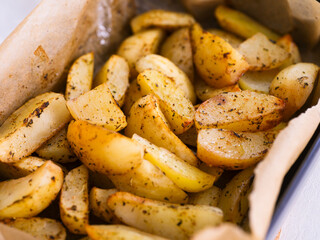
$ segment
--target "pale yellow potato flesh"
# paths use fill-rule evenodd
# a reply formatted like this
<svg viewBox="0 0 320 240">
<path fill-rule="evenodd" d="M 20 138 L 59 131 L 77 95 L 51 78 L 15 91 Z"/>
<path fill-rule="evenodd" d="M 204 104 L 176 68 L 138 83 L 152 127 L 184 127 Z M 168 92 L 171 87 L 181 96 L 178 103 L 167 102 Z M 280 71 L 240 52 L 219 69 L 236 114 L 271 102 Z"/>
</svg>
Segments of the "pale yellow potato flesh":
<svg viewBox="0 0 320 240">
<path fill-rule="evenodd" d="M 143 147 L 142 147 L 131 139 L 124 136 L 116 132 L 78 120 L 80 121 L 71 122 L 69 125 L 67 136 L 69 142 L 74 152 L 85 165 L 92 171 L 107 174 L 124 174 L 139 166 L 143 159 Z"/>
<path fill-rule="evenodd" d="M 165 118 L 160 109 L 159 104 L 159 100 L 155 96 L 151 95 L 147 95 L 136 102 L 132 107 L 129 114 L 127 119 L 128 125 L 125 130 L 125 134 L 130 137 L 135 133 L 151 142 L 156 145 L 167 149 L 185 161 L 194 166 L 198 165 L 198 160 L 190 149 L 171 131 Z"/>
<path fill-rule="evenodd" d="M 220 128 L 238 131 L 246 131 L 253 132 L 266 130 L 274 127 L 281 122 L 285 105 L 284 101 L 279 98 L 273 96 L 246 90 L 247 91 L 223 93 L 212 98 L 201 104 L 196 111 L 195 120 L 195 124 L 198 131 L 202 129 L 213 128 Z"/>
<path fill-rule="evenodd" d="M 67 105 L 69 110 L 71 114 L 75 120 L 81 120 L 89 122 L 89 123 L 101 126 L 110 130 L 119 131 L 126 127 L 127 123 L 126 121 L 126 117 L 114 99 L 108 87 L 108 83 L 103 83 L 90 91 L 82 95 L 75 99 L 67 101 Z"/>
<path fill-rule="evenodd" d="M 66 100 L 70 100 L 76 98 L 86 92 L 90 90 L 91 90 L 93 77 L 94 67 L 94 56 L 93 52 L 91 52 L 80 57 L 74 62 L 70 69 L 68 74 L 66 87 L 65 96 Z"/>
<path fill-rule="evenodd" d="M 275 43 L 284 49 L 289 53 L 289 58 L 280 66 L 280 70 L 281 70 L 291 65 L 301 62 L 301 58 L 299 50 L 296 44 L 294 43 L 292 38 L 290 34 L 287 34 L 285 35 L 279 39 L 277 39 L 279 40 Z"/>
<path fill-rule="evenodd" d="M 137 16 L 131 20 L 131 28 L 134 34 L 135 33 L 136 33 L 144 30 L 149 28 L 153 28 L 155 27 L 167 30 L 173 30 L 184 27 L 188 27 L 195 23 L 195 19 L 190 15 L 185 13 L 181 13 L 169 11 L 158 9 L 154 10 L 151 10 Z"/>
<path fill-rule="evenodd" d="M 205 82 L 211 86 L 216 88 L 220 88 L 228 86 L 233 85 L 238 81 L 240 76 L 249 69 L 249 65 L 241 54 L 227 42 L 220 37 L 203 30 L 200 25 L 194 24 L 191 29 L 191 43 L 192 41 L 194 63 L 196 68 L 199 75 Z"/>
<path fill-rule="evenodd" d="M 204 191 L 196 193 L 193 193 L 189 194 L 189 199 L 188 203 L 190 204 L 197 205 L 205 205 L 210 206 L 217 207 L 221 196 L 221 189 L 215 186 L 213 186 L 208 189 Z"/>
<path fill-rule="evenodd" d="M 216 35 L 220 37 L 229 43 L 232 47 L 236 48 L 240 47 L 239 46 L 243 41 L 244 40 L 240 38 L 233 34 L 229 32 L 224 31 L 220 29 L 209 29 L 208 32 L 210 32 L 212 34 Z"/>
<path fill-rule="evenodd" d="M 3 124 L 0 128 L 0 162 L 15 162 L 21 160 L 21 159 L 30 155 L 45 142 L 53 136 L 71 120 L 71 116 L 66 106 L 66 102 L 63 95 L 61 94 L 49 92 L 40 95 L 28 101 L 11 115 Z"/>
<path fill-rule="evenodd" d="M 4 181 L 0 183 L 0 219 L 24 217 L 34 217 L 50 205 L 50 204 L 57 196 L 62 186 L 63 180 L 63 173 L 62 169 L 51 161 L 48 161 L 32 173 L 22 178 Z"/>
<path fill-rule="evenodd" d="M 129 66 L 125 59 L 121 57 L 116 55 L 112 55 L 100 70 L 96 76 L 94 80 L 94 85 L 95 87 L 106 82 L 111 93 L 113 97 L 120 107 L 124 104 L 125 96 L 126 91 L 129 86 Z"/>
<path fill-rule="evenodd" d="M 210 129 L 204 129 L 200 131 L 198 136 L 197 157 L 210 166 L 213 166 L 229 170 L 237 170 L 246 168 L 255 164 L 262 159 L 266 155 L 279 131 L 275 130 L 271 130 L 262 132 L 256 132 L 252 133 L 248 132 L 237 132 L 229 130 L 217 129 L 214 128 Z"/>
<path fill-rule="evenodd" d="M 133 104 L 138 100 L 143 97 L 143 95 L 140 90 L 140 86 L 141 85 L 137 84 L 137 80 L 136 79 L 131 82 L 127 92 L 126 94 L 125 101 L 123 108 L 123 112 L 127 115 L 128 115 Z"/>
<path fill-rule="evenodd" d="M 201 205 L 197 206 L 189 205 L 181 205 L 157 201 L 139 197 L 126 192 L 119 192 L 112 195 L 108 200 L 108 204 L 118 218 L 123 222 L 128 225 L 147 232 L 175 240 L 176 239 L 182 240 L 190 238 L 195 232 L 210 226 L 216 226 L 222 222 L 223 214 L 221 210 L 215 207 Z"/>
</svg>

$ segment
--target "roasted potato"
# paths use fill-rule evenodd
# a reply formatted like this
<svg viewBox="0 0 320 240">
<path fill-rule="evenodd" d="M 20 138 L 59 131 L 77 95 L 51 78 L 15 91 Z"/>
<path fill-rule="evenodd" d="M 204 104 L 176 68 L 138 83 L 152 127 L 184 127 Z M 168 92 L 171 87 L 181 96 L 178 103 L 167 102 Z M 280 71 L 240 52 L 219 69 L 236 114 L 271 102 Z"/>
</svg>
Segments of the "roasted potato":
<svg viewBox="0 0 320 240">
<path fill-rule="evenodd" d="M 274 79 L 271 83 L 270 90 L 270 94 L 271 94 L 282 99 L 286 102 L 286 106 L 284 112 L 284 120 L 289 120 L 292 115 L 298 110 L 302 107 L 308 98 L 312 91 L 318 74 L 319 68 L 318 66 L 312 63 L 297 63 L 299 64 L 292 65 L 282 70 Z"/>
<path fill-rule="evenodd" d="M 237 132 L 230 130 L 217 129 L 214 128 L 210 129 L 204 129 L 200 131 L 198 136 L 197 157 L 208 165 L 230 170 L 237 170 L 246 168 L 255 164 L 264 157 L 270 148 L 276 136 L 279 131 L 273 130 L 252 133 L 248 132 Z"/>
<path fill-rule="evenodd" d="M 202 162 L 201 162 L 199 166 L 199 169 L 209 174 L 214 176 L 216 179 L 217 181 L 220 178 L 224 171 L 222 168 L 209 166 L 206 163 Z"/>
<path fill-rule="evenodd" d="M 277 40 L 276 44 L 283 48 L 285 50 L 289 53 L 289 58 L 279 67 L 282 69 L 283 69 L 293 64 L 295 64 L 301 62 L 301 58 L 299 50 L 296 44 L 294 43 L 290 34 L 287 34 Z"/>
<path fill-rule="evenodd" d="M 71 116 L 66 106 L 66 102 L 62 94 L 54 93 L 45 93 L 30 100 L 12 114 L 3 124 L 0 128 L 0 162 L 15 162 L 21 160 L 21 159 L 30 155 L 46 141 L 53 136 L 71 120 Z"/>
<path fill-rule="evenodd" d="M 157 98 L 152 95 L 147 95 L 136 102 L 132 107 L 129 114 L 127 119 L 128 125 L 125 130 L 125 134 L 130 137 L 135 133 L 144 138 L 145 138 L 157 146 L 165 148 L 172 152 L 185 161 L 192 165 L 197 166 L 198 161 L 192 151 L 170 130 L 167 122 L 159 107 L 159 102 Z"/>
<path fill-rule="evenodd" d="M 62 169 L 50 161 L 48 161 L 32 173 L 22 178 L 4 181 L 0 183 L 0 219 L 23 217 L 31 217 L 35 216 L 43 210 L 48 207 L 51 202 L 55 199 L 61 188 L 63 181 L 63 174 Z"/>
<path fill-rule="evenodd" d="M 116 132 L 79 120 L 71 123 L 69 125 L 67 137 L 70 144 L 75 153 L 79 158 L 90 170 L 106 174 L 124 174 L 139 166 L 143 159 L 143 147 L 131 139 L 124 136 Z"/>
<path fill-rule="evenodd" d="M 212 34 L 216 35 L 220 37 L 230 44 L 233 48 L 238 48 L 239 46 L 243 41 L 242 39 L 236 36 L 229 32 L 224 31 L 219 29 L 209 29 L 208 32 L 210 32 Z"/>
<path fill-rule="evenodd" d="M 89 91 L 90 89 L 91 91 L 93 77 L 94 67 L 94 54 L 91 52 L 80 57 L 74 62 L 70 69 L 68 74 L 66 87 L 65 96 L 66 100 L 70 100 L 76 98 L 84 93 Z"/>
<path fill-rule="evenodd" d="M 189 199 L 188 203 L 190 204 L 197 205 L 206 205 L 210 206 L 217 207 L 220 199 L 221 193 L 221 189 L 215 186 L 213 186 L 208 189 L 204 191 L 196 193 L 193 193 L 189 194 Z"/>
<path fill-rule="evenodd" d="M 228 129 L 236 131 L 248 131 L 250 132 L 266 130 L 272 128 L 281 122 L 285 105 L 284 101 L 276 97 L 260 93 L 252 92 L 247 90 L 247 91 L 223 93 L 212 98 L 201 104 L 196 111 L 195 120 L 195 124 L 198 131 L 202 129 L 211 128 L 219 128 Z"/>
<path fill-rule="evenodd" d="M 128 64 L 125 59 L 121 57 L 116 55 L 112 55 L 100 70 L 96 76 L 94 80 L 94 85 L 95 87 L 106 82 L 111 93 L 114 99 L 119 105 L 121 107 L 124 103 L 125 98 L 125 94 L 129 85 L 129 68 Z"/>
<path fill-rule="evenodd" d="M 220 209 L 213 207 L 201 205 L 202 206 L 182 205 L 162 202 L 139 197 L 126 192 L 117 192 L 109 197 L 108 201 L 108 205 L 119 219 L 126 224 L 147 232 L 172 239 L 189 239 L 193 233 L 209 226 L 215 226 L 221 223 L 223 216 L 222 212 Z"/>
<path fill-rule="evenodd" d="M 243 56 L 227 42 L 218 36 L 210 33 L 203 30 L 200 25 L 194 24 L 191 29 L 191 36 L 193 52 L 194 63 L 198 73 L 203 80 L 208 84 L 213 87 L 218 88 L 234 85 L 238 80 L 241 75 L 246 72 L 249 66 Z"/>
<path fill-rule="evenodd" d="M 127 115 L 128 115 L 133 104 L 138 100 L 143 97 L 143 95 L 140 90 L 140 85 L 138 84 L 136 79 L 131 82 L 127 92 L 126 94 L 125 101 L 123 108 L 124 113 Z"/>
<path fill-rule="evenodd" d="M 173 12 L 164 10 L 157 9 L 155 10 L 151 10 L 137 16 L 131 20 L 131 28 L 133 33 L 136 33 L 144 30 L 150 28 L 158 27 L 167 30 L 174 30 L 178 28 L 185 27 L 187 27 L 196 22 L 195 21 L 195 20 L 191 15 L 184 13 Z"/>
<path fill-rule="evenodd" d="M 170 35 L 164 42 L 159 53 L 163 56 L 167 58 L 180 68 L 181 70 L 185 72 L 191 81 L 193 82 L 194 76 L 193 58 L 191 42 L 190 35 L 190 28 L 181 28 Z"/>
<path fill-rule="evenodd" d="M 172 62 L 168 59 L 159 55 L 154 54 L 150 54 L 143 57 L 139 59 L 136 63 L 136 69 L 138 73 L 142 73 L 146 70 L 150 69 L 158 71 L 162 73 L 171 79 L 172 79 L 176 87 L 183 91 L 185 97 L 191 101 L 194 105 L 196 102 L 196 97 L 193 86 L 187 75 L 181 70 Z"/>
</svg>

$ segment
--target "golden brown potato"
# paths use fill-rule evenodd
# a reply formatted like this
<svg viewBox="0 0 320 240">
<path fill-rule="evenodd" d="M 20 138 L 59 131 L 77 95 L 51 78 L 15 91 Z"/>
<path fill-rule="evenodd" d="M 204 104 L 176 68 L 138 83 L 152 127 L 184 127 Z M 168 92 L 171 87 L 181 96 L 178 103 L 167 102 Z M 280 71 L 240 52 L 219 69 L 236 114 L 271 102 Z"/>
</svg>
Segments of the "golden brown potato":
<svg viewBox="0 0 320 240">
<path fill-rule="evenodd" d="M 104 83 L 84 94 L 75 99 L 67 101 L 67 105 L 69 110 L 74 119 L 86 121 L 92 124 L 98 125 L 106 128 L 110 130 L 119 131 L 126 127 L 126 118 L 124 114 L 114 99 L 108 87 L 108 83 Z"/>
<path fill-rule="evenodd" d="M 13 113 L 3 124 L 0 128 L 0 162 L 15 162 L 21 160 L 21 159 L 30 155 L 45 142 L 53 136 L 71 120 L 71 116 L 66 106 L 66 102 L 62 94 L 54 93 L 51 92 L 40 95 L 30 100 Z"/>
<path fill-rule="evenodd" d="M 290 34 L 287 34 L 277 40 L 276 44 L 283 48 L 285 50 L 289 53 L 289 58 L 280 66 L 281 70 L 293 64 L 295 64 L 301 62 L 301 58 L 299 50 L 296 44 L 294 43 L 292 38 Z"/>
<path fill-rule="evenodd" d="M 204 129 L 200 131 L 198 136 L 197 157 L 210 166 L 213 166 L 229 170 L 237 170 L 246 168 L 255 164 L 263 158 L 271 147 L 276 136 L 279 131 L 273 130 L 252 133 L 248 132 L 237 132 L 229 130 L 217 129 L 214 128 L 210 129 Z"/>
<path fill-rule="evenodd" d="M 274 69 L 282 65 L 289 57 L 289 53 L 285 50 L 276 44 L 271 42 L 266 36 L 261 33 L 258 33 L 253 36 L 242 43 L 240 45 L 238 49 L 239 51 L 244 57 L 250 66 L 249 69 L 254 71 Z"/>
<path fill-rule="evenodd" d="M 131 78 L 137 77 L 137 73 L 135 69 L 135 64 L 137 60 L 146 55 L 159 52 L 157 51 L 161 43 L 165 36 L 165 32 L 160 29 L 151 29 L 134 35 L 129 37 L 123 41 L 119 48 L 117 52 L 118 55 L 126 59 L 129 65 Z"/>
<path fill-rule="evenodd" d="M 69 71 L 67 81 L 65 95 L 66 100 L 70 100 L 76 98 L 84 93 L 89 91 L 90 89 L 91 91 L 93 75 L 94 67 L 94 56 L 93 52 L 91 52 L 80 57 L 74 62 Z"/>
<path fill-rule="evenodd" d="M 167 58 L 180 68 L 181 70 L 185 72 L 191 81 L 193 82 L 194 76 L 193 58 L 191 42 L 190 35 L 190 28 L 183 28 L 176 31 L 169 36 L 164 42 L 159 53 L 163 56 Z"/>
<path fill-rule="evenodd" d="M 195 20 L 190 14 L 174 12 L 158 9 L 155 10 L 151 10 L 137 16 L 131 20 L 131 28 L 134 34 L 135 33 L 136 33 L 146 29 L 156 27 L 161 28 L 167 30 L 174 30 L 178 28 L 191 26 L 195 21 Z"/>
<path fill-rule="evenodd" d="M 217 181 L 220 178 L 224 171 L 222 168 L 215 167 L 211 166 L 209 166 L 205 163 L 203 162 L 201 162 L 199 166 L 199 169 L 209 174 L 213 175 L 216 179 Z"/>
<path fill-rule="evenodd" d="M 125 130 L 125 134 L 130 137 L 135 133 L 145 138 L 157 146 L 165 148 L 172 152 L 185 161 L 192 165 L 197 166 L 198 161 L 194 154 L 169 128 L 166 120 L 160 109 L 158 99 L 152 95 L 147 95 L 136 102 L 132 107 L 129 114 L 127 119 L 128 125 Z"/>
<path fill-rule="evenodd" d="M 219 29 L 209 29 L 208 32 L 210 32 L 212 34 L 216 35 L 220 37 L 230 44 L 233 48 L 238 48 L 239 46 L 243 41 L 242 39 L 236 36 L 229 32 L 224 31 Z"/>
<path fill-rule="evenodd" d="M 289 120 L 292 115 L 298 110 L 302 107 L 308 98 L 312 91 L 318 74 L 319 68 L 317 65 L 310 63 L 297 63 L 299 64 L 292 65 L 282 70 L 274 79 L 271 83 L 270 88 L 270 94 L 285 100 L 286 106 L 284 112 L 284 120 Z"/>
<path fill-rule="evenodd" d="M 281 122 L 285 105 L 284 101 L 274 96 L 254 92 L 248 91 L 223 93 L 208 100 L 200 105 L 196 112 L 195 119 L 195 123 L 197 130 L 209 128 L 219 128 L 228 129 L 236 131 L 247 131 L 252 132 L 266 130 L 272 128 Z"/>
<path fill-rule="evenodd" d="M 220 199 L 221 193 L 221 189 L 215 186 L 212 186 L 212 187 L 204 191 L 196 193 L 193 193 L 189 194 L 189 199 L 188 203 L 190 204 L 197 205 L 205 205 L 210 206 L 217 207 Z"/>
<path fill-rule="evenodd" d="M 241 54 L 228 43 L 224 40 L 218 36 L 210 33 L 203 30 L 200 25 L 194 24 L 191 29 L 191 38 L 192 42 L 194 63 L 198 73 L 205 82 L 211 86 L 216 88 L 220 88 L 228 86 L 233 85 L 237 82 L 240 76 L 247 70 L 249 66 Z"/>
<path fill-rule="evenodd" d="M 114 99 L 119 105 L 120 107 L 123 105 L 125 98 L 125 94 L 129 85 L 129 68 L 128 64 L 125 59 L 121 57 L 116 55 L 112 55 L 100 70 L 96 76 L 94 80 L 94 85 L 95 87 L 106 82 L 111 93 Z"/>
<path fill-rule="evenodd" d="M 127 115 L 128 115 L 131 108 L 133 104 L 143 96 L 140 90 L 140 86 L 141 85 L 137 84 L 137 80 L 136 79 L 131 82 L 127 92 L 126 94 L 125 101 L 123 108 L 124 113 Z"/>
<path fill-rule="evenodd" d="M 139 166 L 141 164 L 143 157 L 143 147 L 131 139 L 124 136 L 116 132 L 79 120 L 69 124 L 67 137 L 70 144 L 75 153 L 79 158 L 90 170 L 106 174 L 124 174 Z"/>
</svg>

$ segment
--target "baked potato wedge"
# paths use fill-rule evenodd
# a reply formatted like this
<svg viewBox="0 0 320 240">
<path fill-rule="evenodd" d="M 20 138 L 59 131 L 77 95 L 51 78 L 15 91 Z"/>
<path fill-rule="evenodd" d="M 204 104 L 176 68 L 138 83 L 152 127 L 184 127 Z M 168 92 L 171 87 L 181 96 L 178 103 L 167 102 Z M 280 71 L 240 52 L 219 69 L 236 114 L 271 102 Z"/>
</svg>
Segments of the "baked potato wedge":
<svg viewBox="0 0 320 240">
<path fill-rule="evenodd" d="M 139 166 L 143 159 L 143 152 L 144 150 L 142 146 L 131 139 L 124 136 L 116 132 L 79 120 L 80 121 L 70 122 L 68 130 L 67 137 L 70 144 L 75 153 L 79 158 L 90 170 L 108 175 L 109 174 L 124 174 Z"/>
<path fill-rule="evenodd" d="M 250 67 L 242 55 L 227 42 L 218 36 L 203 30 L 200 25 L 194 24 L 191 28 L 191 39 L 193 51 L 193 57 L 195 66 L 199 75 L 205 82 L 211 86 L 216 88 L 220 88 L 228 86 L 233 85 L 237 82 L 240 76 Z"/>
<path fill-rule="evenodd" d="M 211 128 L 219 128 L 228 129 L 236 131 L 247 131 L 251 132 L 267 130 L 274 127 L 281 122 L 285 105 L 284 101 L 279 98 L 273 96 L 246 90 L 247 91 L 223 93 L 212 98 L 202 103 L 196 111 L 195 118 L 195 124 L 198 131 L 202 129 Z"/>
<path fill-rule="evenodd" d="M 290 34 L 287 34 L 277 40 L 276 44 L 283 48 L 285 50 L 289 53 L 289 57 L 280 67 L 281 70 L 291 65 L 301 62 L 301 58 L 299 50 L 296 44 L 294 43 L 292 38 Z"/>
<path fill-rule="evenodd" d="M 104 127 L 110 130 L 119 131 L 126 127 L 126 118 L 124 114 L 113 97 L 108 87 L 108 82 L 100 85 L 88 92 L 82 95 L 75 99 L 67 101 L 67 105 L 70 112 L 74 119 L 86 121 L 90 123 Z"/>
<path fill-rule="evenodd" d="M 130 24 L 133 33 L 137 33 L 141 31 L 145 30 L 149 28 L 159 28 L 167 30 L 173 30 L 184 27 L 188 27 L 194 23 L 195 23 L 195 19 L 191 15 L 184 13 L 173 12 L 159 9 L 154 9 L 156 10 L 151 10 L 139 15 L 132 19 Z"/>
<path fill-rule="evenodd" d="M 132 107 L 129 114 L 127 119 L 128 125 L 125 130 L 125 134 L 130 138 L 135 133 L 144 138 L 148 140 L 152 143 L 160 147 L 166 148 L 170 151 L 175 154 L 183 160 L 194 166 L 197 166 L 198 161 L 192 151 L 171 131 L 165 118 L 160 109 L 159 104 L 159 100 L 155 96 L 151 95 L 147 95 L 136 102 Z"/>
<path fill-rule="evenodd" d="M 208 166 L 206 163 L 202 162 L 201 162 L 199 166 L 199 169 L 209 174 L 214 176 L 216 179 L 217 181 L 220 178 L 224 171 L 223 169 L 218 167 Z"/>
<path fill-rule="evenodd" d="M 213 166 L 229 170 L 237 170 L 249 167 L 255 164 L 264 157 L 270 148 L 276 136 L 279 131 L 275 130 L 271 130 L 262 132 L 256 132 L 252 133 L 248 132 L 237 132 L 229 130 L 217 129 L 214 128 L 210 129 L 204 129 L 200 131 L 198 136 L 197 157 L 210 166 Z"/>
<path fill-rule="evenodd" d="M 136 79 L 134 79 L 130 84 L 130 85 L 126 94 L 125 101 L 123 108 L 124 113 L 127 115 L 128 115 L 133 104 L 138 100 L 143 97 L 143 95 L 140 90 L 140 85 L 138 84 Z"/>
<path fill-rule="evenodd" d="M 66 100 L 70 100 L 76 98 L 86 92 L 90 91 L 92 86 L 93 77 L 94 69 L 94 56 L 93 52 L 91 52 L 80 57 L 73 63 L 70 69 L 68 74 L 66 87 L 65 96 Z"/>
<path fill-rule="evenodd" d="M 40 95 L 30 100 L 13 113 L 3 124 L 0 128 L 0 162 L 15 162 L 21 160 L 21 159 L 30 155 L 45 142 L 53 136 L 71 120 L 71 116 L 66 106 L 66 102 L 62 94 L 54 93 L 51 92 Z"/>
<path fill-rule="evenodd" d="M 31 217 L 35 216 L 43 210 L 48 207 L 51 202 L 56 198 L 62 186 L 63 180 L 63 173 L 60 167 L 49 160 L 34 172 L 22 178 L 4 181 L 0 183 L 0 219 L 23 217 Z"/>
<path fill-rule="evenodd" d="M 96 76 L 94 80 L 94 85 L 95 87 L 106 82 L 111 93 L 114 99 L 119 105 L 120 107 L 124 104 L 125 94 L 129 85 L 129 68 L 128 64 L 125 59 L 121 57 L 116 55 L 112 55 L 100 70 Z"/>
<path fill-rule="evenodd" d="M 113 210 L 115 214 L 121 221 L 130 226 L 136 227 L 137 229 L 161 236 L 179 240 L 188 239 L 192 236 L 192 234 L 206 227 L 218 225 L 222 221 L 223 215 L 221 210 L 217 208 L 208 206 L 203 206 L 181 205 L 157 201 L 139 197 L 126 192 L 117 192 L 109 197 L 108 202 L 109 207 Z"/>
<path fill-rule="evenodd" d="M 233 48 L 238 48 L 239 46 L 243 41 L 244 40 L 240 38 L 233 34 L 229 32 L 224 31 L 220 29 L 209 29 L 208 32 L 210 32 L 212 34 L 216 35 L 220 37 L 230 44 Z"/>
<path fill-rule="evenodd" d="M 221 189 L 215 186 L 213 186 L 208 189 L 204 191 L 196 193 L 190 193 L 189 195 L 189 199 L 188 203 L 194 205 L 205 205 L 210 206 L 217 207 L 221 196 Z"/>
</svg>

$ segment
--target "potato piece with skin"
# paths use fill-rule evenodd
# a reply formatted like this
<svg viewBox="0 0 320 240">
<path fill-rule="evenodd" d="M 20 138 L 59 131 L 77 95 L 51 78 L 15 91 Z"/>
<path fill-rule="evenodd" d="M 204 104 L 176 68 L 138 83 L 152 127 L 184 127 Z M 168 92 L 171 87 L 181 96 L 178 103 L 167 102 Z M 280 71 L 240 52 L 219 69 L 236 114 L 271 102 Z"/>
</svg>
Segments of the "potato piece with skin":
<svg viewBox="0 0 320 240">
<path fill-rule="evenodd" d="M 130 137 L 135 133 L 151 142 L 156 145 L 167 149 L 185 161 L 194 166 L 197 166 L 198 161 L 194 154 L 169 128 L 165 118 L 162 113 L 159 106 L 159 102 L 157 98 L 152 95 L 147 95 L 136 102 L 132 107 L 129 114 L 128 119 L 128 125 L 125 130 L 125 134 Z"/>
<path fill-rule="evenodd" d="M 40 95 L 30 100 L 13 113 L 3 124 L 0 128 L 0 162 L 15 162 L 21 160 L 21 159 L 30 155 L 45 142 L 53 136 L 71 120 L 71 116 L 66 106 L 66 102 L 62 94 L 54 93 L 51 92 Z"/>
<path fill-rule="evenodd" d="M 137 84 L 137 80 L 136 79 L 131 82 L 127 92 L 126 94 L 125 101 L 123 108 L 124 113 L 127 115 L 128 115 L 133 104 L 142 97 L 143 97 L 143 95 L 140 90 L 140 86 L 141 85 Z"/>
<path fill-rule="evenodd" d="M 284 101 L 279 98 L 269 95 L 253 92 L 247 90 L 247 91 L 223 93 L 208 100 L 200 105 L 196 112 L 195 119 L 195 124 L 198 131 L 202 129 L 213 128 L 219 128 L 228 129 L 236 131 L 246 131 L 253 132 L 266 130 L 274 127 L 281 122 L 285 105 Z"/>
<path fill-rule="evenodd" d="M 218 36 L 210 33 L 203 30 L 200 25 L 194 24 L 191 29 L 191 38 L 192 42 L 194 63 L 196 68 L 199 75 L 205 82 L 211 86 L 216 88 L 220 88 L 232 85 L 236 83 L 241 75 L 246 72 L 249 66 L 242 55 L 227 42 Z"/>
<path fill-rule="evenodd" d="M 159 99 L 160 105 L 161 110 L 169 123 L 172 130 L 175 134 L 180 134 L 186 131 L 193 125 L 194 121 L 194 108 L 191 102 L 184 95 L 183 91 L 176 87 L 174 82 L 169 78 L 162 73 L 154 70 L 146 70 L 139 74 L 137 78 L 137 82 L 140 86 L 140 90 L 142 95 L 153 94 Z"/>
<path fill-rule="evenodd" d="M 282 70 L 274 79 L 271 83 L 270 88 L 270 94 L 285 100 L 286 106 L 284 112 L 284 121 L 289 120 L 292 115 L 303 106 L 310 95 L 313 89 L 316 79 L 318 75 L 319 67 L 312 63 L 297 63 L 299 64 L 292 65 Z"/>
<path fill-rule="evenodd" d="M 62 186 L 63 180 L 63 173 L 60 167 L 49 161 L 48 161 L 34 172 L 22 178 L 4 181 L 0 183 L 0 219 L 20 217 L 31 217 L 35 216 L 50 205 L 50 204 L 57 196 Z"/>
<path fill-rule="evenodd" d="M 61 190 L 60 201 L 59 205 L 60 207 L 60 217 L 62 221 L 69 231 L 75 234 L 86 234 L 85 227 L 89 222 L 89 209 L 88 186 L 88 177 L 89 179 L 88 169 L 83 165 L 78 167 L 71 170 L 66 176 Z"/>
<path fill-rule="evenodd" d="M 97 126 L 78 120 L 80 121 L 70 122 L 68 130 L 67 137 L 70 144 L 75 153 L 79 158 L 90 170 L 104 174 L 124 174 L 139 166 L 141 164 L 143 157 L 143 147 L 131 139 L 124 136 L 116 132 Z"/>
<path fill-rule="evenodd" d="M 284 49 L 289 53 L 289 57 L 280 67 L 281 70 L 291 65 L 301 62 L 301 58 L 299 50 L 296 44 L 294 43 L 290 34 L 286 34 L 277 41 L 276 44 L 280 46 L 280 47 Z"/>
<path fill-rule="evenodd" d="M 40 240 L 65 240 L 66 238 L 66 231 L 62 224 L 56 220 L 47 218 L 34 217 L 32 218 L 26 218 L 8 219 L 4 220 L 3 223 L 11 227 L 13 227 L 25 232 L 26 232 Z"/>
<path fill-rule="evenodd" d="M 108 83 L 104 83 L 84 94 L 75 99 L 71 100 L 67 102 L 68 109 L 75 120 L 81 120 L 86 121 L 92 124 L 98 125 L 106 128 L 110 130 L 119 131 L 126 127 L 127 123 L 126 121 L 126 117 L 114 99 L 108 87 Z"/>
<path fill-rule="evenodd" d="M 165 36 L 165 32 L 160 29 L 151 29 L 134 35 L 129 37 L 123 41 L 118 50 L 116 54 L 124 58 L 125 58 L 129 65 L 130 71 L 130 77 L 133 78 L 137 76 L 137 72 L 135 68 L 135 64 L 137 60 L 146 55 L 154 53 L 157 53 L 160 45 Z"/>
<path fill-rule="evenodd" d="M 158 9 L 155 10 L 151 10 L 137 16 L 131 20 L 131 28 L 134 34 L 135 33 L 136 33 L 146 29 L 155 27 L 160 28 L 167 30 L 174 30 L 183 27 L 188 27 L 195 23 L 195 20 L 190 14 L 174 12 Z"/>
<path fill-rule="evenodd" d="M 125 59 L 121 57 L 116 55 L 112 55 L 100 70 L 96 76 L 94 80 L 94 85 L 95 87 L 106 82 L 111 93 L 113 97 L 120 107 L 124 104 L 125 96 L 126 91 L 129 86 L 129 68 L 128 64 Z"/>
<path fill-rule="evenodd" d="M 119 192 L 112 195 L 108 200 L 108 205 L 114 212 L 119 219 L 126 224 L 147 232 L 172 239 L 180 239 L 178 240 L 188 239 L 197 231 L 210 226 L 215 226 L 221 223 L 223 216 L 222 211 L 218 208 L 207 206 L 203 206 L 181 205 L 156 201 L 136 196 L 129 193 Z"/>
<path fill-rule="evenodd" d="M 193 193 L 189 194 L 189 199 L 188 203 L 190 204 L 197 205 L 206 205 L 210 206 L 217 207 L 221 196 L 221 189 L 215 186 L 212 186 L 212 187 L 204 191 L 196 193 Z"/>
<path fill-rule="evenodd" d="M 271 42 L 266 36 L 261 33 L 258 33 L 253 36 L 240 44 L 238 50 L 245 58 L 249 65 L 249 69 L 254 71 L 274 69 L 282 65 L 289 57 L 289 53 L 285 50 L 279 46 Z"/>
<path fill-rule="evenodd" d="M 202 162 L 201 162 L 199 166 L 199 169 L 209 174 L 214 176 L 216 179 L 216 181 L 220 178 L 224 171 L 223 169 L 218 167 L 208 166 L 206 163 Z"/>
<path fill-rule="evenodd" d="M 197 157 L 210 166 L 213 166 L 229 170 L 237 170 L 246 168 L 255 164 L 263 158 L 271 147 L 274 140 L 279 131 L 275 130 L 271 130 L 263 132 L 257 132 L 253 133 L 247 132 L 238 132 L 227 130 L 211 128 L 213 129 L 205 129 L 200 131 L 198 137 Z"/>
<path fill-rule="evenodd" d="M 144 72 L 144 71 L 149 69 L 158 71 L 162 73 L 168 77 L 174 82 L 176 87 L 183 91 L 185 97 L 188 98 L 194 105 L 196 102 L 196 97 L 192 83 L 189 79 L 187 75 L 181 70 L 172 62 L 166 58 L 159 55 L 154 54 L 150 54 L 143 57 L 139 59 L 136 63 L 136 70 L 140 73 Z"/>
<path fill-rule="evenodd" d="M 230 44 L 233 48 L 238 48 L 239 46 L 243 41 L 244 40 L 236 36 L 229 32 L 224 31 L 219 29 L 209 29 L 208 32 L 210 32 L 212 34 L 216 35 L 220 37 Z"/>
<path fill-rule="evenodd" d="M 109 176 L 118 190 L 132 193 L 139 196 L 161 201 L 177 203 L 186 203 L 188 199 L 188 195 L 174 184 L 159 168 L 155 166 L 147 160 L 143 160 L 140 166 L 132 171 L 122 175 L 117 175 L 115 176 L 111 175 Z"/>
<path fill-rule="evenodd" d="M 93 75 L 94 67 L 94 56 L 93 52 L 91 52 L 80 57 L 74 62 L 69 71 L 67 79 L 66 89 L 65 96 L 66 100 L 70 100 L 76 98 L 86 92 L 90 91 L 92 86 Z"/>
<path fill-rule="evenodd" d="M 191 42 L 190 35 L 190 28 L 182 28 L 172 33 L 164 42 L 161 48 L 160 53 L 162 56 L 170 60 L 184 72 L 185 72 L 191 81 L 193 82 L 194 76 L 193 58 Z"/>
<path fill-rule="evenodd" d="M 134 134 L 132 138 L 142 144 L 145 148 L 145 159 L 149 161 L 156 166 L 181 189 L 188 192 L 199 192 L 207 189 L 211 187 L 215 181 L 215 177 L 206 173 L 191 165 L 187 163 L 166 149 L 157 146 L 151 143 L 147 140 L 143 138 L 136 134 Z"/>
<path fill-rule="evenodd" d="M 122 225 L 87 225 L 86 228 L 88 234 L 91 240 L 122 240 L 126 239 L 131 240 L 165 240 L 167 239 L 161 237 L 146 233 L 133 228 Z"/>
</svg>

